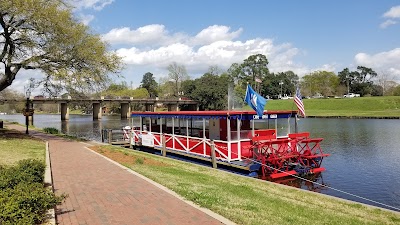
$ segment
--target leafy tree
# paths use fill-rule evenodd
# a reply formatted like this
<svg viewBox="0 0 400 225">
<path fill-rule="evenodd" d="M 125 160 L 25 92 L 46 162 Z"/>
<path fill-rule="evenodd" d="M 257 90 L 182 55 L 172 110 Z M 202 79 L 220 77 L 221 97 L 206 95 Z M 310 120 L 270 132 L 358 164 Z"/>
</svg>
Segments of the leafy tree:
<svg viewBox="0 0 400 225">
<path fill-rule="evenodd" d="M 400 96 L 400 85 L 396 85 L 398 86 L 394 87 L 392 91 L 394 96 Z"/>
<path fill-rule="evenodd" d="M 368 95 L 372 95 L 376 94 L 381 95 L 382 91 L 374 91 L 373 83 L 371 79 L 377 77 L 377 74 L 373 69 L 362 66 L 358 66 L 356 71 L 355 72 L 356 83 L 353 88 L 354 92 L 358 93 L 363 96 Z"/>
<path fill-rule="evenodd" d="M 188 75 L 185 67 L 181 65 L 179 65 L 175 62 L 171 63 L 167 68 L 169 72 L 168 76 L 169 80 L 173 82 L 174 84 L 174 94 L 177 98 L 179 96 L 181 91 L 180 92 L 181 82 L 190 78 L 189 77 Z"/>
<path fill-rule="evenodd" d="M 347 88 L 347 93 L 350 93 L 350 87 L 354 81 L 354 73 L 351 73 L 348 68 L 346 68 L 344 69 L 338 73 L 339 80 L 340 84 L 342 84 L 346 86 Z"/>
<path fill-rule="evenodd" d="M 167 78 L 169 77 L 163 77 L 165 78 L 160 78 L 160 80 L 159 84 L 160 84 L 158 88 L 158 96 L 162 98 L 169 98 L 175 96 L 176 91 L 175 90 L 175 83 Z"/>
<path fill-rule="evenodd" d="M 372 84 L 371 88 L 371 92 L 370 92 L 372 96 L 383 96 L 383 87 L 379 85 L 373 84 Z"/>
<path fill-rule="evenodd" d="M 4 70 L 0 74 L 0 91 L 11 85 L 18 73 L 22 70 L 39 70 L 45 74 L 42 84 L 50 89 L 55 84 L 65 86 L 73 86 L 77 89 L 92 89 L 103 86 L 110 81 L 110 74 L 118 72 L 121 68 L 121 59 L 114 53 L 108 52 L 106 44 L 102 42 L 100 36 L 91 33 L 88 27 L 76 21 L 72 16 L 71 10 L 63 0 L 2 0 L 0 7 L 0 61 L 3 65 Z"/>
<path fill-rule="evenodd" d="M 240 66 L 241 67 L 241 71 L 239 75 L 239 78 L 243 81 L 247 82 L 253 85 L 256 89 L 260 89 L 258 84 L 256 84 L 256 79 L 261 79 L 266 75 L 269 73 L 268 66 L 267 68 L 268 62 L 268 61 L 265 55 L 259 54 L 255 54 L 257 55 L 252 55 L 250 56 L 246 59 L 244 61 Z"/>
<path fill-rule="evenodd" d="M 258 93 L 265 94 L 263 90 L 263 86 L 269 84 L 267 80 L 267 76 L 269 75 L 269 71 L 267 65 L 268 65 L 268 61 L 265 55 L 259 54 L 251 55 L 240 64 L 236 63 L 233 63 L 228 70 L 227 73 L 231 82 L 235 85 L 233 89 L 234 89 L 235 97 L 239 93 L 245 93 L 246 87 L 248 82 Z M 263 83 L 256 82 L 259 78 Z M 237 97 L 234 98 L 237 99 Z"/>
<path fill-rule="evenodd" d="M 110 84 L 108 88 L 106 89 L 105 93 L 106 93 L 110 94 L 114 96 L 118 96 L 118 92 L 120 92 L 129 88 L 127 86 L 126 83 L 126 82 L 121 82 L 123 83 L 119 84 L 114 83 Z"/>
<path fill-rule="evenodd" d="M 276 76 L 271 77 L 274 87 L 272 87 L 272 90 L 277 90 L 278 87 L 279 89 L 279 95 L 282 94 L 282 96 L 293 96 L 295 92 L 295 85 L 297 84 L 299 77 L 291 71 L 287 71 L 285 72 L 281 72 L 274 75 Z M 278 93 L 274 92 L 276 93 L 270 93 L 275 95 Z"/>
<path fill-rule="evenodd" d="M 230 78 L 227 74 L 217 75 L 206 73 L 201 77 L 192 81 L 185 81 L 183 84 L 183 90 L 187 91 L 184 95 L 198 102 L 200 110 L 219 110 L 226 109 L 227 105 L 227 101 L 228 87 L 230 82 Z"/>
<path fill-rule="evenodd" d="M 312 95 L 316 95 L 314 94 L 319 93 L 326 97 L 328 96 L 335 95 L 336 91 L 337 86 L 338 88 L 339 82 L 339 78 L 335 73 L 326 71 L 316 71 L 314 72 L 309 74 L 303 77 L 303 81 L 302 86 L 306 88 L 305 89 L 309 88 L 310 90 L 310 94 Z"/>
<path fill-rule="evenodd" d="M 157 91 L 158 85 L 154 78 L 152 73 L 148 72 L 143 75 L 143 76 L 140 87 L 143 88 L 147 89 L 147 90 L 150 95 L 150 97 L 156 97 L 158 94 L 158 89 Z"/>
<path fill-rule="evenodd" d="M 348 68 L 346 68 L 342 71 L 338 73 L 339 80 L 341 84 L 345 84 L 348 88 L 348 92 L 352 92 L 357 93 L 363 96 L 365 95 L 369 95 L 374 93 L 378 93 L 373 91 L 373 84 L 372 79 L 376 77 L 377 77 L 377 73 L 373 69 L 362 66 L 358 66 L 356 71 L 351 71 L 350 72 Z"/>
<path fill-rule="evenodd" d="M 195 80 L 186 80 L 182 82 L 182 86 L 181 90 L 183 91 L 185 96 L 190 97 L 188 96 L 193 97 L 193 93 L 196 88 L 196 84 Z"/>
<path fill-rule="evenodd" d="M 358 66 L 357 68 L 358 72 L 357 77 L 356 77 L 358 82 L 361 83 L 367 83 L 371 81 L 371 79 L 377 77 L 377 73 L 373 70 L 370 68 L 369 68 L 362 66 Z"/>
</svg>

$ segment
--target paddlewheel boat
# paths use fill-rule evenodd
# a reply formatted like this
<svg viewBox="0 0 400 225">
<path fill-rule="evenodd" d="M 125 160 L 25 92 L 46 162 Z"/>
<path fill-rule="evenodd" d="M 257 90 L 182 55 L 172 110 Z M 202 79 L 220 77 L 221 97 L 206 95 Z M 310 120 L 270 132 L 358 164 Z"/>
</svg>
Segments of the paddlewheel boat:
<svg viewBox="0 0 400 225">
<path fill-rule="evenodd" d="M 163 151 L 212 162 L 214 166 L 218 164 L 248 171 L 250 176 L 258 176 L 264 179 L 270 178 L 274 179 L 297 174 L 302 175 L 318 173 L 325 170 L 321 165 L 323 158 L 329 156 L 322 151 L 320 144 L 323 138 L 311 138 L 309 132 L 298 132 L 297 119 L 297 111 L 265 111 L 261 119 L 254 111 L 169 111 L 167 112 L 132 112 L 131 144 L 134 148 L 138 146 L 143 146 Z"/>
</svg>

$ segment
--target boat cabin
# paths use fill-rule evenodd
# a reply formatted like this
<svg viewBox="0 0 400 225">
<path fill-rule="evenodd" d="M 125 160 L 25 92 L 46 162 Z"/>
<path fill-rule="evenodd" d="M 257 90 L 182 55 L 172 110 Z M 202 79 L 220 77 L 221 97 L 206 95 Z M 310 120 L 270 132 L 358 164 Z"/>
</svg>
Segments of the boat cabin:
<svg viewBox="0 0 400 225">
<path fill-rule="evenodd" d="M 167 111 L 163 112 L 131 112 L 133 132 L 131 142 L 132 146 L 139 145 L 155 148 L 163 148 L 163 140 L 168 151 L 173 151 L 205 157 L 211 157 L 211 145 L 215 147 L 216 156 L 219 160 L 231 162 L 232 161 L 239 161 L 253 157 L 253 151 L 251 147 L 253 136 L 259 136 L 268 137 L 276 139 L 283 138 L 288 138 L 288 134 L 297 132 L 297 123 L 296 119 L 290 119 L 296 117 L 297 111 L 265 111 L 263 116 L 260 119 L 254 111 Z"/>
</svg>

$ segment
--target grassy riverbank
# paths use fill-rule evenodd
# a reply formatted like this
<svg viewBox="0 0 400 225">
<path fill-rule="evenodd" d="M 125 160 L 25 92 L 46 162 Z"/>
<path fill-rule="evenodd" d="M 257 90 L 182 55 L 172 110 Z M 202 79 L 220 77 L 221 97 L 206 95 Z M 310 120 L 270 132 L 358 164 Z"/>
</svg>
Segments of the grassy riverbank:
<svg viewBox="0 0 400 225">
<path fill-rule="evenodd" d="M 112 146 L 93 146 L 94 150 L 169 188 L 185 198 L 213 211 L 239 224 L 351 224 L 400 224 L 400 214 L 374 208 L 325 196 L 251 178 L 244 177 L 210 168 L 136 151 Z M 19 152 L 37 152 L 39 158 L 44 157 L 45 147 L 43 142 L 23 137 L 26 135 L 19 133 L 14 134 L 15 142 L 1 136 L 0 152 L 4 152 L 13 159 L 20 158 Z"/>
<path fill-rule="evenodd" d="M 40 140 L 34 139 L 20 132 L 6 129 L 0 129 L 0 165 L 15 165 L 19 161 L 25 159 L 37 159 L 41 161 L 45 162 L 45 143 Z"/>
<path fill-rule="evenodd" d="M 332 99 L 334 98 L 326 99 L 305 99 L 303 100 L 307 116 L 345 116 L 352 117 L 350 116 L 369 117 L 400 117 L 400 96 L 385 96 L 383 97 L 370 97 L 352 98 Z M 285 110 L 290 109 L 297 110 L 293 100 L 269 100 L 266 105 L 266 110 Z"/>
<path fill-rule="evenodd" d="M 94 146 L 92 149 L 149 178 L 163 185 L 189 200 L 201 206 L 209 209 L 239 224 L 375 224 L 400 224 L 400 214 L 365 206 L 360 204 L 346 201 L 318 194 L 255 179 L 241 176 L 193 164 L 136 151 L 110 146 Z"/>
</svg>

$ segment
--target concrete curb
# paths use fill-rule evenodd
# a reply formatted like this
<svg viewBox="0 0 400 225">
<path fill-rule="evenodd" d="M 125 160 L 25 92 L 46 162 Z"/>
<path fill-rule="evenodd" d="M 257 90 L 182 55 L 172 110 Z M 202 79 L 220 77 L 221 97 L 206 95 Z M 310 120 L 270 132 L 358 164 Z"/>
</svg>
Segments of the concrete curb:
<svg viewBox="0 0 400 225">
<path fill-rule="evenodd" d="M 224 224 L 229 225 L 235 225 L 237 224 L 220 215 L 208 209 L 200 207 L 192 202 L 187 200 L 180 196 L 175 192 L 160 184 L 155 182 L 152 180 L 128 168 L 92 150 L 87 147 L 85 147 L 87 150 L 102 157 L 112 163 L 123 169 L 136 176 L 148 182 L 166 192 L 179 199 L 189 205 L 203 212 L 208 215 Z"/>
<path fill-rule="evenodd" d="M 50 155 L 49 150 L 49 143 L 50 142 L 46 141 L 46 167 L 45 171 L 44 182 L 45 186 L 53 192 L 54 192 L 53 185 L 51 167 Z M 56 224 L 55 213 L 55 209 L 49 209 L 46 213 L 46 220 L 45 224 L 48 225 L 54 225 Z"/>
</svg>

